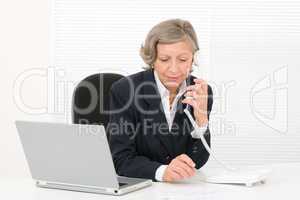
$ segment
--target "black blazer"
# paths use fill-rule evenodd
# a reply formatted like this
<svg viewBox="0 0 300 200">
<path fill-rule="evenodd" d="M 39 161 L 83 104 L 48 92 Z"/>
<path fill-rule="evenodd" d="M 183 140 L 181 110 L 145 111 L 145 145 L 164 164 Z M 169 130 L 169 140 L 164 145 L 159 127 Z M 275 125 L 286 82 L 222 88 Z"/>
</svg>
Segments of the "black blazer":
<svg viewBox="0 0 300 200">
<path fill-rule="evenodd" d="M 157 86 L 155 80 L 153 70 L 151 69 L 140 72 L 121 79 L 114 83 L 111 88 L 110 95 L 110 120 L 107 129 L 112 156 L 116 171 L 118 175 L 122 176 L 151 179 L 155 182 L 155 173 L 158 167 L 163 164 L 169 164 L 173 158 L 183 153 L 188 155 L 196 164 L 197 170 L 207 162 L 209 155 L 202 144 L 200 139 L 193 139 L 190 134 L 193 128 L 183 110 L 187 106 L 180 101 L 184 98 L 179 99 L 171 131 L 169 132 L 168 124 L 166 120 Z M 208 85 L 208 102 L 207 109 L 209 117 L 213 102 L 212 88 Z M 208 127 L 204 136 L 210 146 L 210 132 Z M 196 77 L 190 76 L 188 81 L 190 81 Z M 193 110 L 191 106 L 190 111 L 193 115 Z"/>
</svg>

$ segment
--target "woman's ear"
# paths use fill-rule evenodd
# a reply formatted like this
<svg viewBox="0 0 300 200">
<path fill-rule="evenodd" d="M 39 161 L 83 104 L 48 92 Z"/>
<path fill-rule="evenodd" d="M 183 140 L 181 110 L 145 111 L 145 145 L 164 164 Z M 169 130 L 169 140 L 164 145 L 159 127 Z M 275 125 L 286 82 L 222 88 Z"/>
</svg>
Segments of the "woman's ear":
<svg viewBox="0 0 300 200">
<path fill-rule="evenodd" d="M 198 51 L 195 51 L 193 57 L 193 61 L 192 65 L 194 66 L 198 66 L 196 67 L 200 66 L 200 50 L 196 50 Z"/>
</svg>

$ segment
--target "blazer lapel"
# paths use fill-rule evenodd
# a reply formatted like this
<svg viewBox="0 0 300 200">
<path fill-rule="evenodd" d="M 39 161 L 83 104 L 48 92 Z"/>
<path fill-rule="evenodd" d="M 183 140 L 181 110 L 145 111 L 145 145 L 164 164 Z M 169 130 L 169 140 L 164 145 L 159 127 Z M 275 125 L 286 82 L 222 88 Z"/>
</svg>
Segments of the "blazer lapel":
<svg viewBox="0 0 300 200">
<path fill-rule="evenodd" d="M 176 111 L 173 122 L 172 126 L 172 130 L 170 131 L 174 132 L 174 127 L 175 129 L 177 125 L 181 125 L 179 123 L 179 119 L 183 118 L 187 118 L 187 116 L 185 116 L 184 110 L 187 106 L 187 104 L 183 104 L 182 101 L 185 98 L 183 94 L 179 99 L 177 105 Z M 186 79 L 187 85 L 189 85 L 194 81 L 191 79 L 195 78 L 192 76 L 190 76 Z M 195 119 L 194 117 L 192 105 L 191 107 L 190 105 L 188 109 L 192 115 L 193 118 Z M 175 127 L 173 126 L 176 125 Z M 183 121 L 182 119 L 181 121 Z"/>
<path fill-rule="evenodd" d="M 153 124 L 155 128 L 153 135 L 159 140 L 164 149 L 166 150 L 169 155 L 173 155 L 174 154 L 172 146 L 172 143 L 170 139 L 170 133 L 168 129 L 168 125 L 163 108 L 161 101 L 161 98 L 155 81 L 153 69 L 145 71 L 144 75 L 144 79 L 142 92 L 144 97 L 144 100 L 148 106 L 147 112 L 149 113 L 145 114 L 151 119 L 153 119 Z"/>
</svg>

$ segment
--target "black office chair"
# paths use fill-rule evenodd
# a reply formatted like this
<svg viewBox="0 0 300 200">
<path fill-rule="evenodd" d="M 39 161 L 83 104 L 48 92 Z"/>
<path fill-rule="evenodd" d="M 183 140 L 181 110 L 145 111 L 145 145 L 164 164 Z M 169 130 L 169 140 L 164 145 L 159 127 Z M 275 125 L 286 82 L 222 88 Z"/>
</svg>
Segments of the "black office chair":
<svg viewBox="0 0 300 200">
<path fill-rule="evenodd" d="M 73 123 L 78 124 L 95 124 L 102 125 L 106 128 L 109 121 L 109 116 L 108 112 L 109 108 L 109 91 L 113 83 L 123 77 L 122 75 L 110 73 L 100 73 L 89 76 L 80 82 L 75 89 L 73 94 L 72 105 L 72 115 Z"/>
</svg>

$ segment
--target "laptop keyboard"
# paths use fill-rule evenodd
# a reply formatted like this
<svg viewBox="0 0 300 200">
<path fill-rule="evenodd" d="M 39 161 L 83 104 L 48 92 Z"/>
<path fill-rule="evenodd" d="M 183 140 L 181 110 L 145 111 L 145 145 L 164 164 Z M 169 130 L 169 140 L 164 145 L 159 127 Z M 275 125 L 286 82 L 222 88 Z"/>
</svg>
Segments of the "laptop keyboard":
<svg viewBox="0 0 300 200">
<path fill-rule="evenodd" d="M 128 184 L 126 183 L 119 183 L 121 182 L 118 183 L 120 187 Z"/>
</svg>

